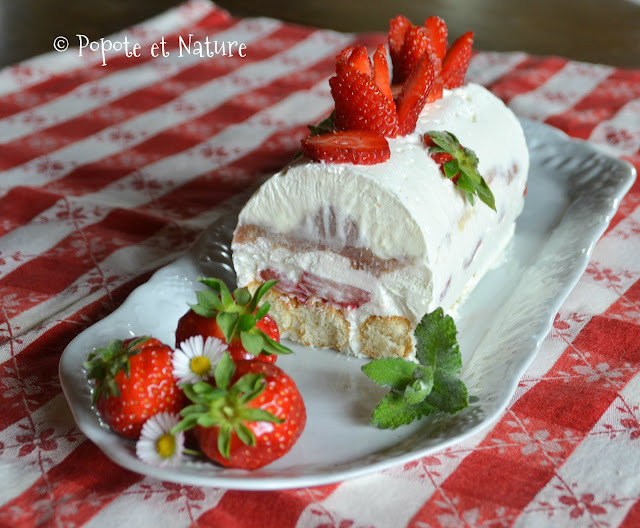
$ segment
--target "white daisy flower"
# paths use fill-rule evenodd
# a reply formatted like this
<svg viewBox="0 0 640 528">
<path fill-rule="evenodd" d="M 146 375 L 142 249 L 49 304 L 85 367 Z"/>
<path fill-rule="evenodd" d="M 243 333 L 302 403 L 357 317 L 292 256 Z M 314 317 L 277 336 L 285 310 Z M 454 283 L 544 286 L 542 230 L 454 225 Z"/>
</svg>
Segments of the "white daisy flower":
<svg viewBox="0 0 640 528">
<path fill-rule="evenodd" d="M 195 335 L 182 342 L 174 352 L 172 361 L 173 369 L 173 374 L 179 384 L 192 383 L 205 380 L 213 375 L 214 368 L 227 349 L 227 345 L 219 339 L 209 336 L 205 341 L 201 335 Z"/>
<path fill-rule="evenodd" d="M 176 414 L 165 412 L 160 412 L 149 419 L 145 422 L 142 428 L 140 437 L 136 444 L 136 454 L 142 461 L 157 466 L 174 465 L 178 463 L 182 456 L 184 451 L 184 432 L 181 431 L 173 435 L 170 431 L 180 421 L 180 417 Z"/>
</svg>

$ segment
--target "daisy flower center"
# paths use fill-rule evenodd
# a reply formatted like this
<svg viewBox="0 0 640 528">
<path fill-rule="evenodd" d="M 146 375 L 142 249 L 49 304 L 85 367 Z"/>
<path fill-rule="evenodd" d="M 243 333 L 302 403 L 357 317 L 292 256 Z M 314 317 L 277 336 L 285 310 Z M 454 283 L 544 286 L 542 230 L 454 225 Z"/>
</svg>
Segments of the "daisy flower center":
<svg viewBox="0 0 640 528">
<path fill-rule="evenodd" d="M 190 364 L 190 368 L 193 373 L 197 375 L 202 376 L 209 372 L 211 365 L 210 359 L 204 356 L 196 356 L 191 359 Z"/>
<path fill-rule="evenodd" d="M 159 455 L 165 458 L 170 458 L 174 454 L 176 446 L 176 442 L 174 437 L 171 433 L 166 433 L 159 437 L 156 443 L 156 449 Z"/>
</svg>

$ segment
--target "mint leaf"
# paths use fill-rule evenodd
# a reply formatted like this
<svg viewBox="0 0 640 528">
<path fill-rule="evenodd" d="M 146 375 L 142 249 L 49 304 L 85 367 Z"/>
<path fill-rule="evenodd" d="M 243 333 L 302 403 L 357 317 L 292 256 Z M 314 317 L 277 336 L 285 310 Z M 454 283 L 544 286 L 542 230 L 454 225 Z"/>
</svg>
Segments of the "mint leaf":
<svg viewBox="0 0 640 528">
<path fill-rule="evenodd" d="M 402 391 L 414 380 L 413 373 L 418 365 L 400 358 L 380 358 L 372 361 L 362 367 L 364 374 L 375 382 L 378 386 L 389 387 Z"/>
<path fill-rule="evenodd" d="M 421 365 L 417 365 L 413 375 L 414 379 L 412 383 L 405 388 L 404 393 L 405 399 L 407 403 L 414 404 L 423 401 L 432 391 L 434 384 L 434 370 L 432 367 Z"/>
<path fill-rule="evenodd" d="M 394 429 L 427 415 L 439 412 L 455 413 L 468 406 L 468 393 L 464 384 L 457 376 L 462 368 L 461 356 L 456 337 L 457 331 L 453 319 L 440 308 L 424 316 L 415 331 L 417 364 L 401 358 L 385 358 L 373 360 L 362 367 L 364 374 L 381 386 L 390 387 L 390 391 L 374 409 L 371 418 L 371 423 L 380 428 Z"/>
<path fill-rule="evenodd" d="M 395 392 L 389 392 L 372 412 L 371 423 L 382 429 L 395 429 L 402 425 L 406 425 L 423 416 L 421 410 L 418 406 L 409 404 L 405 400 L 403 395 Z"/>
<path fill-rule="evenodd" d="M 334 131 L 334 121 L 335 111 L 332 111 L 330 115 L 326 118 L 320 122 L 315 125 L 307 125 L 311 136 L 316 135 L 320 135 Z"/>
<path fill-rule="evenodd" d="M 448 162 L 447 162 L 443 165 L 443 169 L 446 177 L 451 179 L 453 178 L 458 174 L 459 170 L 459 165 L 458 163 L 455 159 Z"/>
<path fill-rule="evenodd" d="M 442 371 L 436 371 L 434 378 L 434 382 L 433 389 L 426 399 L 426 402 L 441 411 L 453 414 L 468 406 L 468 393 L 466 387 L 463 382 L 453 375 Z"/>
<path fill-rule="evenodd" d="M 429 366 L 453 374 L 457 374 L 461 371 L 462 361 L 456 336 L 457 332 L 453 319 L 444 313 L 441 307 L 433 312 L 424 316 L 416 328 L 414 334 L 416 338 L 416 355 L 420 364 Z"/>
<path fill-rule="evenodd" d="M 458 187 L 463 191 L 468 201 L 473 204 L 475 194 L 488 206 L 496 212 L 495 199 L 486 182 L 477 169 L 479 161 L 477 156 L 473 150 L 462 146 L 457 138 L 453 133 L 446 131 L 429 131 L 424 136 L 430 138 L 435 145 L 429 148 L 429 154 L 442 153 L 449 153 L 454 159 L 444 164 L 442 169 L 446 177 L 453 180 Z"/>
</svg>

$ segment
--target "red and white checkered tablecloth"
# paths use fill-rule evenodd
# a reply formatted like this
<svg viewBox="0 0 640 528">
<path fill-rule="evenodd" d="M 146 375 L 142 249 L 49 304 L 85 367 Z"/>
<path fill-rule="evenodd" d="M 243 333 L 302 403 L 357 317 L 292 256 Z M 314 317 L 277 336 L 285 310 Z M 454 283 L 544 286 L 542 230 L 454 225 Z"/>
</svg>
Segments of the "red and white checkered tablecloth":
<svg viewBox="0 0 640 528">
<path fill-rule="evenodd" d="M 238 19 L 204 0 L 196 0 L 110 38 L 140 43 L 140 58 L 112 51 L 105 56 L 85 48 L 80 58 L 75 35 L 67 52 L 48 54 L 0 71 L 0 492 L 0 526 L 160 526 L 400 528 L 514 526 L 640 527 L 640 182 L 635 183 L 595 250 L 588 268 L 560 310 L 551 331 L 504 414 L 495 425 L 456 446 L 401 467 L 332 485 L 283 491 L 251 492 L 184 486 L 137 475 L 114 464 L 75 427 L 56 374 L 61 353 L 71 338 L 115 309 L 137 285 L 186 249 L 235 195 L 243 193 L 290 160 L 307 128 L 333 106 L 327 84 L 337 51 L 355 41 L 372 46 L 385 40 L 383 34 L 347 35 L 264 19 Z M 524 54 L 477 52 L 467 78 L 487 86 L 520 116 L 542 121 L 640 166 L 640 71 Z M 236 42 L 246 44 L 245 57 L 178 55 L 178 37 Z M 169 57 L 151 57 L 151 46 L 164 36 Z"/>
</svg>

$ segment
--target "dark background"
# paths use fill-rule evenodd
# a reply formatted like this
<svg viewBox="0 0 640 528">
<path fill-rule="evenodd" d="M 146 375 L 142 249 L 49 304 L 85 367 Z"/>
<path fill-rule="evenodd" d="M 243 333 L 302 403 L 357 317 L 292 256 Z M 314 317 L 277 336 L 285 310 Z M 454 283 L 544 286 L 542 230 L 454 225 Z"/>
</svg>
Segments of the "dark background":
<svg viewBox="0 0 640 528">
<path fill-rule="evenodd" d="M 450 36 L 455 37 L 470 29 L 475 32 L 475 49 L 489 51 L 523 51 L 538 55 L 557 55 L 572 59 L 635 68 L 640 67 L 640 5 L 632 0 L 261 0 L 219 0 L 218 4 L 238 16 L 269 16 L 292 22 L 344 31 L 387 31 L 388 20 L 400 12 L 419 24 L 432 13 L 442 16 L 449 26 Z M 85 34 L 93 40 L 135 24 L 178 4 L 180 0 L 0 0 L 0 67 L 12 64 L 35 55 L 51 51 L 54 38 L 60 35 L 72 38 L 76 33 Z"/>
</svg>

